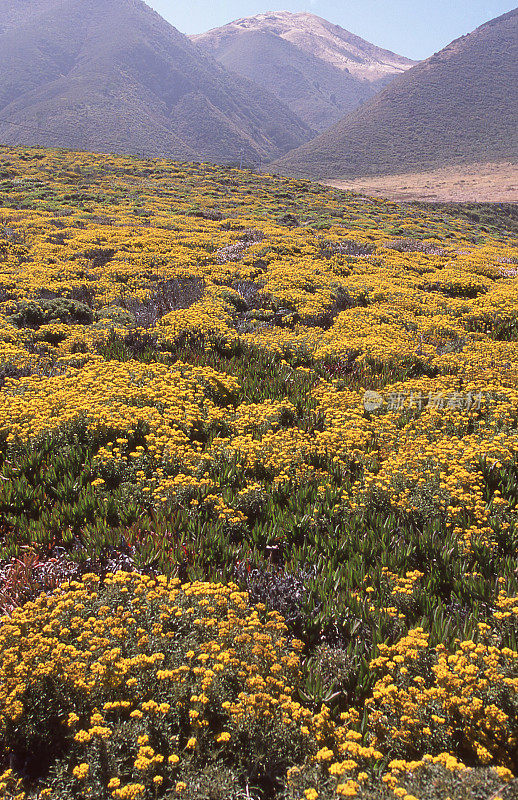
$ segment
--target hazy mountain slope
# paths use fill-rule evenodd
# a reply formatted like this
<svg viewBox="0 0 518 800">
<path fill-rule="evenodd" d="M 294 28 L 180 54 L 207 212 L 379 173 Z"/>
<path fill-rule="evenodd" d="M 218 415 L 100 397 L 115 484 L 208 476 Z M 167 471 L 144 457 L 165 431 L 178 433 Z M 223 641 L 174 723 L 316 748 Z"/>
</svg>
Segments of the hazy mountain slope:
<svg viewBox="0 0 518 800">
<path fill-rule="evenodd" d="M 0 0 L 0 33 L 23 24 L 27 24 L 30 20 L 52 9 L 62 5 L 62 0 L 17 0 L 17 3 L 12 0 Z"/>
<path fill-rule="evenodd" d="M 339 27 L 309 13 L 273 12 L 239 20 L 190 38 L 214 57 L 225 67 L 252 80 L 274 94 L 316 131 L 324 130 L 352 110 L 367 100 L 395 76 L 412 66 L 415 62 L 375 46 Z"/>
<path fill-rule="evenodd" d="M 289 174 L 325 177 L 362 176 L 424 170 L 451 164 L 505 160 L 518 162 L 518 9 L 482 25 L 473 32 L 453 42 L 441 51 L 397 78 L 377 96 L 316 139 L 278 160 L 274 168 Z"/>
<path fill-rule="evenodd" d="M 0 0 L 4 31 L 0 36 L 0 141 L 122 152 L 137 152 L 183 159 L 199 158 L 217 161 L 236 160 L 242 153 L 246 159 L 272 158 L 309 139 L 310 131 L 286 106 L 260 88 L 225 70 L 140 0 Z"/>
</svg>

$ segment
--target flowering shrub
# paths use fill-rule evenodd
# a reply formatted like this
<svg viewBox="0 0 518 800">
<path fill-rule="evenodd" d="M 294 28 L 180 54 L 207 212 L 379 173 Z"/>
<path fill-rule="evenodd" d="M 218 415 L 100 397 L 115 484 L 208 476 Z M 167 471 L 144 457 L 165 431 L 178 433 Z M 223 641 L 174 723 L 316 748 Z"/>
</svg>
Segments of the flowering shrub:
<svg viewBox="0 0 518 800">
<path fill-rule="evenodd" d="M 424 752 L 435 754 L 443 751 L 461 753 L 471 763 L 482 765 L 495 762 L 516 770 L 518 762 L 518 653 L 511 649 L 470 641 L 462 642 L 454 652 L 449 652 L 442 644 L 432 649 L 428 645 L 429 636 L 420 629 L 415 629 L 391 647 L 378 645 L 380 656 L 371 662 L 371 667 L 382 674 L 373 689 L 372 697 L 367 700 L 368 722 L 376 746 L 409 759 L 417 757 Z"/>
<path fill-rule="evenodd" d="M 498 775 L 513 778 L 503 764 L 515 765 L 517 725 L 516 652 L 466 642 L 452 655 L 440 646 L 430 653 L 422 629 L 413 631 L 375 660 L 370 667 L 384 672 L 366 703 L 366 737 L 359 732 L 360 713 L 354 708 L 342 713 L 340 724 L 333 721 L 326 706 L 313 713 L 296 699 L 301 687 L 300 640 L 287 641 L 283 617 L 260 604 L 253 608 L 235 585 L 191 583 L 119 572 L 108 575 L 102 587 L 97 576 L 91 573 L 15 610 L 0 628 L 0 759 L 4 762 L 0 797 L 33 797 L 34 786 L 39 797 L 222 797 L 236 797 L 245 785 L 275 797 L 284 785 L 287 798 L 372 796 L 377 765 L 388 756 L 427 752 L 423 767 L 435 763 L 457 768 L 457 760 L 445 752 L 460 748 L 479 763 L 494 761 L 502 766 Z M 399 772 L 415 771 L 420 763 L 400 760 L 392 761 L 384 779 L 387 789 L 396 792 Z"/>
<path fill-rule="evenodd" d="M 282 782 L 287 768 L 333 740 L 333 727 L 325 714 L 315 716 L 297 702 L 293 696 L 300 679 L 299 641 L 287 642 L 285 624 L 276 612 L 265 613 L 264 606 L 250 607 L 245 596 L 232 585 L 193 583 L 180 586 L 178 581 L 120 572 L 109 576 L 101 589 L 96 575 L 85 575 L 81 583 L 73 582 L 16 610 L 0 629 L 1 658 L 0 753 L 4 769 L 11 763 L 29 779 L 40 781 L 46 797 L 110 796 L 114 798 L 174 796 L 200 797 L 199 786 L 206 786 L 207 796 L 229 797 L 246 783 L 271 789 Z M 6 777 L 2 797 L 10 796 Z"/>
<path fill-rule="evenodd" d="M 506 768 L 469 768 L 445 752 L 435 757 L 427 756 L 417 761 L 396 760 L 390 763 L 388 769 L 381 779 L 369 780 L 366 772 L 353 778 L 340 771 L 343 765 L 330 765 L 327 777 L 321 765 L 303 769 L 295 768 L 290 771 L 286 796 L 287 800 L 336 800 L 346 797 L 362 800 L 446 800 L 448 796 L 452 800 L 474 800 L 499 797 L 503 800 L 514 800 L 518 784 Z"/>
</svg>

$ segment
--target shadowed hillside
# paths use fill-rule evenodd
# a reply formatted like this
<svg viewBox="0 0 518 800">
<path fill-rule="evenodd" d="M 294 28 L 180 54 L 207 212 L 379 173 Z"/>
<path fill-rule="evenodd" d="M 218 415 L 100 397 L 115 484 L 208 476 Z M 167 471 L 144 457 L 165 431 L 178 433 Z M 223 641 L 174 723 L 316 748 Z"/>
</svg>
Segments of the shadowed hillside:
<svg viewBox="0 0 518 800">
<path fill-rule="evenodd" d="M 470 34 L 459 39 L 396 79 L 381 93 L 321 136 L 278 161 L 275 168 L 287 174 L 327 177 L 364 176 L 416 171 L 463 163 L 518 160 L 518 9 L 485 24 Z"/>
<path fill-rule="evenodd" d="M 0 141 L 72 147 L 80 149 L 167 155 L 181 159 L 204 159 L 218 161 L 275 157 L 308 139 L 310 130 L 274 97 L 239 77 L 230 74 L 139 0 L 1 0 L 0 13 Z"/>
<path fill-rule="evenodd" d="M 365 102 L 397 75 L 412 66 L 415 62 L 380 48 L 317 16 L 307 13 L 275 12 L 238 20 L 222 27 L 191 38 L 207 52 L 214 56 L 224 67 L 252 80 L 274 94 L 315 131 L 322 131 Z"/>
</svg>

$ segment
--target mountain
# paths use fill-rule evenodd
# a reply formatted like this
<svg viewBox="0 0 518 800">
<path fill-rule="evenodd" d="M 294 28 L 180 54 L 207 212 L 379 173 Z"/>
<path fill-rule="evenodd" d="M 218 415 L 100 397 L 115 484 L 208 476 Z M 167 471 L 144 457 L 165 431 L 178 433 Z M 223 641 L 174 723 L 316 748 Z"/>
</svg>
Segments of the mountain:
<svg viewBox="0 0 518 800">
<path fill-rule="evenodd" d="M 378 95 L 320 136 L 278 160 L 272 168 L 288 175 L 320 177 L 351 177 L 421 171 L 456 164 L 479 162 L 518 161 L 518 8 L 481 26 L 471 33 L 456 40 L 439 52 L 398 77 Z"/>
<path fill-rule="evenodd" d="M 220 62 L 224 67 L 255 82 L 275 95 L 316 132 L 325 130 L 355 108 L 364 103 L 397 75 L 408 69 L 416 62 L 377 47 L 338 26 L 310 13 L 272 12 L 238 20 L 200 35 L 192 36 L 192 40 Z"/>
<path fill-rule="evenodd" d="M 140 0 L 0 0 L 0 141 L 9 144 L 36 144 L 77 149 L 163 156 L 183 160 L 234 161 L 242 157 L 246 160 L 271 159 L 310 139 L 310 129 L 271 94 L 247 80 L 230 73 Z"/>
</svg>

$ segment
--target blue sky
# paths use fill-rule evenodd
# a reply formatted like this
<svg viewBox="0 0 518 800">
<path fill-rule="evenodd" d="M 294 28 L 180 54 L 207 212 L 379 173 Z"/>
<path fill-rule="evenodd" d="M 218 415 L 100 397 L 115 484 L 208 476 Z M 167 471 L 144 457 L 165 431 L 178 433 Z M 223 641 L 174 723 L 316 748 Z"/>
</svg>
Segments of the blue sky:
<svg viewBox="0 0 518 800">
<path fill-rule="evenodd" d="M 516 4 L 494 0 L 216 0 L 188 0 L 181 3 L 176 0 L 145 0 L 178 29 L 187 34 L 199 33 L 224 24 L 238 18 L 273 10 L 309 11 L 343 27 L 377 45 L 411 58 L 422 59 L 441 49 L 452 40 L 469 32 L 481 24 L 514 8 Z"/>
</svg>

